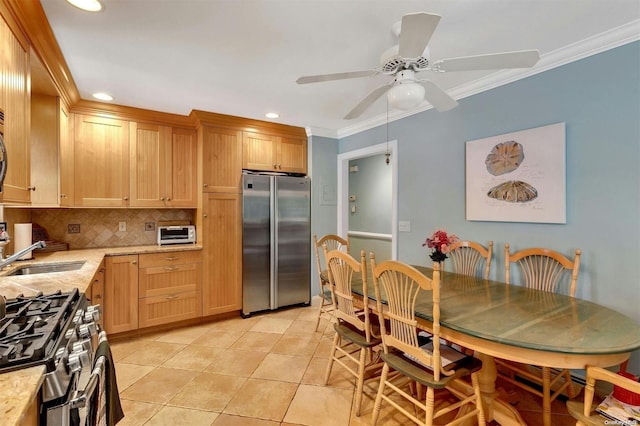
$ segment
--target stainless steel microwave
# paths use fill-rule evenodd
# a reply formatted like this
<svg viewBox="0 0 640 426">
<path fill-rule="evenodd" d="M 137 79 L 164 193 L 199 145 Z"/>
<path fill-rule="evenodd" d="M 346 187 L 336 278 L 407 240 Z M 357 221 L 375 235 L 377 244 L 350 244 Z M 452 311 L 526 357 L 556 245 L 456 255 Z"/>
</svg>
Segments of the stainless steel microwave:
<svg viewBox="0 0 640 426">
<path fill-rule="evenodd" d="M 191 225 L 185 225 L 183 226 L 162 226 L 158 227 L 158 245 L 179 244 L 196 243 L 196 235 L 195 226 Z"/>
</svg>

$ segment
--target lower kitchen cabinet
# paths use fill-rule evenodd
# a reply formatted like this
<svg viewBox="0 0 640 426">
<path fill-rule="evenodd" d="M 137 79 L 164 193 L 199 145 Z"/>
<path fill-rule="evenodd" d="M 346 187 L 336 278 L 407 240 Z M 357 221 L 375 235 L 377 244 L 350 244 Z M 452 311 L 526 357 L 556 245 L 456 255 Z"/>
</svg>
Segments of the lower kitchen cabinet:
<svg viewBox="0 0 640 426">
<path fill-rule="evenodd" d="M 203 214 L 204 235 L 203 242 L 204 274 L 205 279 L 203 283 L 203 315 L 205 316 L 240 310 L 242 306 L 242 214 L 241 193 L 210 193 L 205 195 Z"/>
<path fill-rule="evenodd" d="M 140 328 L 164 324 L 198 317 L 202 315 L 201 291 L 202 275 L 202 256 L 200 251 L 181 251 L 149 254 L 143 254 L 139 256 L 139 296 L 138 307 Z"/>
<path fill-rule="evenodd" d="M 108 334 L 111 334 L 138 329 L 138 255 L 125 255 L 121 256 L 110 256 L 105 258 L 105 279 L 103 317 L 104 328 Z"/>
</svg>

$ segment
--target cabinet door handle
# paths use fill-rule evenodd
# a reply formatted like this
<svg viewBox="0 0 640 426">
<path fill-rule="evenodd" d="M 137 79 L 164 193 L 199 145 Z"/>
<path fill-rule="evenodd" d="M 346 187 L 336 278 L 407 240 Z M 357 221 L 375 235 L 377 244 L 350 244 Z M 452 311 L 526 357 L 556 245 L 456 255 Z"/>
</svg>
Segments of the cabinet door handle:
<svg viewBox="0 0 640 426">
<path fill-rule="evenodd" d="M 207 218 L 208 216 L 207 212 L 206 214 L 205 212 L 203 215 L 204 218 Z"/>
<path fill-rule="evenodd" d="M 166 257 L 165 260 L 170 261 L 177 260 L 180 258 L 175 256 L 169 256 L 171 257 Z"/>
<path fill-rule="evenodd" d="M 166 197 L 166 201 L 168 202 L 172 200 L 171 199 L 170 197 Z"/>
<path fill-rule="evenodd" d="M 136 265 L 134 264 L 137 264 L 137 262 L 138 261 L 134 260 L 133 259 L 132 264 Z"/>
<path fill-rule="evenodd" d="M 207 188 L 208 186 L 208 184 L 206 183 L 202 185 L 204 186 L 202 187 Z"/>
<path fill-rule="evenodd" d="M 26 188 L 30 191 L 36 191 L 36 187 L 34 186 L 30 186 Z"/>
<path fill-rule="evenodd" d="M 278 165 L 274 163 L 273 166 L 274 170 L 275 168 L 276 170 Z"/>
<path fill-rule="evenodd" d="M 165 297 L 165 300 L 171 300 L 179 298 L 179 296 L 177 295 L 173 295 Z"/>
<path fill-rule="evenodd" d="M 163 201 L 165 200 L 165 197 L 161 197 L 160 200 Z"/>
<path fill-rule="evenodd" d="M 163 269 L 166 271 L 174 271 L 179 269 L 178 267 L 172 266 L 168 266 Z"/>
<path fill-rule="evenodd" d="M 125 196 L 123 199 L 126 201 L 128 201 L 129 197 Z"/>
<path fill-rule="evenodd" d="M 97 300 L 102 299 L 102 296 L 99 294 L 98 293 L 95 297 Z"/>
</svg>

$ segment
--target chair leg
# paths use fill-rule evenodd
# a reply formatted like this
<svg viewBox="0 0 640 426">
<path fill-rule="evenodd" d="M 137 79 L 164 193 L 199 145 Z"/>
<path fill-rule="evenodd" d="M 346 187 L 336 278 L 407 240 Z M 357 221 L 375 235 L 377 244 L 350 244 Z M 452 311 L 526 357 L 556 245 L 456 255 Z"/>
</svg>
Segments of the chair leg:
<svg viewBox="0 0 640 426">
<path fill-rule="evenodd" d="M 425 422 L 426 426 L 433 426 L 433 421 L 435 401 L 435 393 L 433 387 L 427 387 L 426 392 L 425 416 Z"/>
<path fill-rule="evenodd" d="M 324 310 L 324 296 L 325 295 L 321 294 L 321 299 L 319 308 L 317 318 L 315 329 L 316 333 L 318 330 L 318 328 L 322 314 Z"/>
<path fill-rule="evenodd" d="M 543 426 L 551 426 L 551 392 L 550 379 L 551 373 L 549 367 L 542 367 L 543 387 Z"/>
<path fill-rule="evenodd" d="M 337 348 L 340 338 L 339 334 L 335 334 L 334 338 L 327 368 L 326 372 L 325 377 L 324 385 L 326 386 L 328 383 L 329 378 L 331 374 L 332 367 L 334 360 Z"/>
<path fill-rule="evenodd" d="M 381 374 L 379 387 L 374 404 L 374 408 L 372 416 L 372 426 L 376 425 L 379 416 L 381 405 L 382 396 L 384 392 L 385 384 L 389 371 L 389 367 L 385 362 Z"/>
<path fill-rule="evenodd" d="M 360 416 L 360 411 L 363 391 L 364 377 L 364 373 L 366 361 L 367 349 L 361 347 L 359 357 L 358 374 L 356 390 L 355 412 L 355 416 L 358 417 Z"/>
<path fill-rule="evenodd" d="M 484 411 L 480 389 L 478 376 L 477 373 L 472 373 L 471 376 L 472 385 L 476 399 L 476 406 L 479 411 L 477 417 L 478 422 L 478 426 L 485 426 L 486 422 L 485 418 Z"/>
<path fill-rule="evenodd" d="M 576 396 L 575 391 L 571 377 L 571 374 L 569 370 L 565 370 L 563 373 L 564 377 L 568 384 L 567 389 L 567 393 L 570 400 Z"/>
</svg>

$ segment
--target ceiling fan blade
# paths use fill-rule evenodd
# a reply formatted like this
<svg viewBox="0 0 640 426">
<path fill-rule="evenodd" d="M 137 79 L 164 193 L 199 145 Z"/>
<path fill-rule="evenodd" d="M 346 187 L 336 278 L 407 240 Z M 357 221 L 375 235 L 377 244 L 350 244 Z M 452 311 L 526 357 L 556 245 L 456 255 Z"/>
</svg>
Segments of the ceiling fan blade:
<svg viewBox="0 0 640 426">
<path fill-rule="evenodd" d="M 539 50 L 527 50 L 521 51 L 507 52 L 483 55 L 463 57 L 440 60 L 435 62 L 431 68 L 435 71 L 441 71 L 445 72 L 454 71 L 483 70 L 510 68 L 526 68 L 531 67 L 537 63 L 540 58 Z"/>
<path fill-rule="evenodd" d="M 436 28 L 441 17 L 439 15 L 426 13 L 405 14 L 402 19 L 399 41 L 399 55 L 404 58 L 416 58 L 421 56 L 430 40 L 432 35 Z"/>
<path fill-rule="evenodd" d="M 437 110 L 441 112 L 447 111 L 457 106 L 458 102 L 449 95 L 433 82 L 429 80 L 424 80 L 419 82 L 424 86 L 425 90 L 425 99 Z"/>
<path fill-rule="evenodd" d="M 319 75 L 308 76 L 304 76 L 300 77 L 295 82 L 299 84 L 304 84 L 320 82 L 336 80 L 364 77 L 375 75 L 379 72 L 375 70 L 368 70 L 366 71 L 359 71 L 339 73 Z"/>
<path fill-rule="evenodd" d="M 385 85 L 379 87 L 375 89 L 371 92 L 356 105 L 344 118 L 347 119 L 353 119 L 358 117 L 381 96 L 389 89 L 389 85 Z"/>
</svg>

